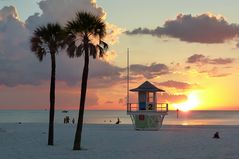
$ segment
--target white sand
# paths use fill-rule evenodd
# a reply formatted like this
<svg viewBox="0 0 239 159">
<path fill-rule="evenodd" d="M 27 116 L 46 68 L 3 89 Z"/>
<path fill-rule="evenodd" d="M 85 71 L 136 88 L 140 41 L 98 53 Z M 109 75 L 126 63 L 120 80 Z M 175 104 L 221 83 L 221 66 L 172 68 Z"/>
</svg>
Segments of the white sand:
<svg viewBox="0 0 239 159">
<path fill-rule="evenodd" d="M 84 125 L 83 143 L 83 147 L 87 149 L 83 151 L 73 151 L 72 148 L 75 130 L 75 126 L 60 124 L 55 125 L 55 146 L 47 146 L 47 124 L 6 124 L 0 123 L 0 159 L 239 159 L 239 153 L 238 149 L 239 141 L 239 126 L 163 126 L 160 131 L 134 131 L 131 125 Z M 212 139 L 213 134 L 218 130 L 222 139 Z"/>
</svg>

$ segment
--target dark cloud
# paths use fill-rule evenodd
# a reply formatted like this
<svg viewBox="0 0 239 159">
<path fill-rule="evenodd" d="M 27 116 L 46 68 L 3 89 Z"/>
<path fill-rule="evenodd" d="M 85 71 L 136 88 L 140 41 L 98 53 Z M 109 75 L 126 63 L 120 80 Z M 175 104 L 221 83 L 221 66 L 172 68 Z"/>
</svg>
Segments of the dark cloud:
<svg viewBox="0 0 239 159">
<path fill-rule="evenodd" d="M 193 55 L 189 57 L 188 56 L 187 63 L 208 63 L 208 58 L 207 58 L 203 55 L 199 54 L 195 54 Z"/>
<path fill-rule="evenodd" d="M 102 60 L 97 60 L 90 58 L 89 71 L 89 79 L 88 87 L 91 88 L 95 88 L 110 87 L 116 83 L 118 83 L 123 80 L 124 80 L 121 76 L 121 72 L 125 70 L 121 68 L 113 65 Z M 64 57 L 67 55 L 63 55 L 60 57 L 58 57 L 58 62 L 65 65 L 59 65 L 57 69 L 59 70 L 57 75 L 57 79 L 63 81 L 65 81 L 68 85 L 73 86 L 74 86 L 80 83 L 82 76 L 82 70 L 84 62 L 84 58 L 80 58 L 70 59 L 68 57 Z"/>
<path fill-rule="evenodd" d="M 140 28 L 142 27 L 135 29 L 131 31 L 126 31 L 125 33 L 129 35 L 142 34 L 146 34 L 155 35 L 153 33 L 154 31 L 150 29 L 146 28 Z M 162 35 L 161 34 L 160 32 L 158 36 Z M 159 28 L 158 26 L 157 30 Z"/>
<path fill-rule="evenodd" d="M 179 14 L 176 18 L 175 20 L 170 20 L 166 21 L 163 27 L 157 27 L 156 29 L 140 28 L 135 29 L 131 31 L 127 31 L 126 34 L 130 35 L 139 34 L 149 34 L 149 35 L 161 37 L 162 36 L 167 36 L 180 39 L 182 41 L 190 42 L 207 43 L 222 43 L 226 41 L 227 40 L 231 40 L 239 36 L 239 25 L 237 24 L 229 24 L 222 16 L 220 17 L 210 14 L 203 14 L 196 16 Z"/>
<path fill-rule="evenodd" d="M 191 66 L 185 66 L 185 70 L 187 70 L 191 69 Z"/>
<path fill-rule="evenodd" d="M 151 79 L 161 75 L 169 74 L 170 72 L 168 67 L 164 64 L 162 64 L 152 63 L 152 64 L 148 66 L 140 64 L 134 64 L 130 65 L 130 70 L 131 74 L 137 76 L 137 75 L 141 75 L 148 79 Z"/>
<path fill-rule="evenodd" d="M 113 104 L 115 102 L 111 101 L 106 101 L 105 104 Z"/>
<path fill-rule="evenodd" d="M 196 88 L 200 87 L 196 84 L 190 84 L 185 82 L 181 82 L 172 80 L 169 80 L 164 82 L 158 83 L 160 86 L 172 87 L 173 88 L 185 90 L 190 89 Z"/>
<path fill-rule="evenodd" d="M 195 64 L 193 63 L 198 64 L 206 64 L 221 65 L 230 64 L 234 62 L 234 59 L 230 58 L 213 58 L 207 57 L 201 54 L 195 54 L 193 55 L 189 57 L 188 56 L 187 63 Z"/>
<path fill-rule="evenodd" d="M 225 77 L 231 75 L 231 73 L 222 73 L 218 74 L 217 72 L 217 74 L 213 73 L 210 73 L 209 76 L 212 77 Z"/>
<path fill-rule="evenodd" d="M 230 58 L 214 58 L 216 59 L 212 59 L 208 62 L 211 64 L 218 64 L 219 65 L 230 64 L 234 62 L 234 59 Z"/>
<path fill-rule="evenodd" d="M 230 67 L 230 64 L 233 64 L 236 59 L 230 58 L 215 58 L 207 57 L 201 54 L 195 54 L 187 58 L 187 64 L 191 64 L 185 68 L 186 70 L 190 69 L 194 69 L 197 70 L 198 73 L 201 73 L 205 74 L 210 77 L 224 77 L 232 74 L 233 70 L 232 69 L 234 68 Z"/>
<path fill-rule="evenodd" d="M 40 25 L 43 25 L 49 22 L 53 22 L 58 21 L 62 24 L 71 19 L 75 16 L 75 12 L 80 10 L 89 11 L 104 18 L 106 15 L 102 8 L 96 6 L 95 1 L 81 0 L 46 0 L 39 2 L 39 6 L 42 11 L 42 14 L 37 13 L 31 16 L 24 22 L 19 19 L 16 9 L 12 6 L 0 9 L 0 49 L 1 47 L 0 56 L 0 85 L 5 85 L 10 87 L 14 87 L 20 85 L 37 85 L 41 84 L 45 81 L 48 81 L 50 76 L 50 57 L 47 55 L 41 64 L 30 50 L 30 38 L 33 29 Z M 89 87 L 101 87 L 102 83 L 107 84 L 105 87 L 110 86 L 115 83 L 122 80 L 120 76 L 123 69 L 101 60 L 92 60 L 91 58 L 90 62 L 89 83 Z M 73 59 L 69 59 L 63 51 L 57 58 L 56 71 L 56 79 L 65 82 L 69 85 L 78 85 L 81 79 L 83 64 L 84 63 L 83 58 Z M 115 35 L 111 35 L 112 40 Z"/>
<path fill-rule="evenodd" d="M 232 74 L 231 72 L 227 72 L 221 68 L 215 67 L 211 68 L 204 69 L 202 68 L 203 69 L 199 70 L 199 73 L 203 73 L 208 75 L 210 77 L 223 77 L 228 76 Z"/>
</svg>

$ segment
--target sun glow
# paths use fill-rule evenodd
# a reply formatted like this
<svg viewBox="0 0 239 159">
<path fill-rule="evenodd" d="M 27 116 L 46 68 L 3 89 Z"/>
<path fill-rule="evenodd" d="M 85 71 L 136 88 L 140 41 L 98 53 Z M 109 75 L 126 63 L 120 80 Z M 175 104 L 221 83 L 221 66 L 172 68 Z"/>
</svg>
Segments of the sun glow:
<svg viewBox="0 0 239 159">
<path fill-rule="evenodd" d="M 178 104 L 174 104 L 174 106 L 175 108 L 183 111 L 187 111 L 191 110 L 196 107 L 200 104 L 200 101 L 196 92 L 191 92 L 188 96 L 188 98 L 186 102 L 180 103 Z"/>
</svg>

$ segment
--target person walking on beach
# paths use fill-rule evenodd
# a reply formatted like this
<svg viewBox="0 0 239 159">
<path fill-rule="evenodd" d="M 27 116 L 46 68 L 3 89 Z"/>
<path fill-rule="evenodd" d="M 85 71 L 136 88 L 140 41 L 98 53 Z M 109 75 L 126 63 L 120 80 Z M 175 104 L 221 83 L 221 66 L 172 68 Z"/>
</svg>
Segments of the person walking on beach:
<svg viewBox="0 0 239 159">
<path fill-rule="evenodd" d="M 179 111 L 178 107 L 176 111 L 177 115 L 177 120 L 179 117 Z"/>
<path fill-rule="evenodd" d="M 117 121 L 115 124 L 119 124 L 121 122 L 118 116 Z"/>
<path fill-rule="evenodd" d="M 220 139 L 219 132 L 216 132 L 213 137 L 215 139 Z"/>
<path fill-rule="evenodd" d="M 64 124 L 68 124 L 70 120 L 69 116 L 65 116 L 64 120 Z"/>
</svg>

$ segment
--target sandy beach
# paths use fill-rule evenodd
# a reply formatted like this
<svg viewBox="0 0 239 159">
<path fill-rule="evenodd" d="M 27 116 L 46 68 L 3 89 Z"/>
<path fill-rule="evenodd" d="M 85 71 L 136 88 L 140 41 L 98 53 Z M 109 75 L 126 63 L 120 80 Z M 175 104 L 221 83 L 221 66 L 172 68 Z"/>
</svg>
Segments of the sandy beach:
<svg viewBox="0 0 239 159">
<path fill-rule="evenodd" d="M 114 125 L 86 124 L 84 127 L 82 146 L 86 149 L 82 151 L 73 151 L 72 148 L 75 130 L 75 125 L 67 124 L 69 125 L 59 124 L 55 125 L 55 146 L 47 146 L 47 134 L 48 124 L 26 123 L 19 124 L 13 123 L 0 123 L 0 158 L 5 159 L 26 159 L 30 158 L 35 159 L 43 159 L 41 158 L 53 159 L 131 159 L 135 158 L 140 159 L 218 159 L 235 159 L 239 158 L 238 146 L 239 142 L 238 134 L 239 130 L 239 126 L 178 126 L 166 125 L 161 128 L 160 131 L 135 131 L 131 125 Z M 212 136 L 217 130 L 220 135 L 221 139 L 213 139 Z"/>
</svg>

